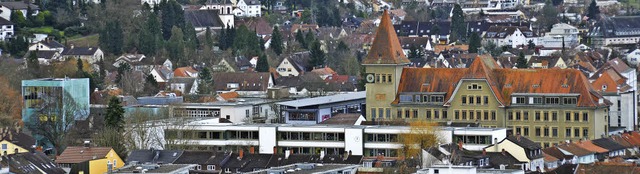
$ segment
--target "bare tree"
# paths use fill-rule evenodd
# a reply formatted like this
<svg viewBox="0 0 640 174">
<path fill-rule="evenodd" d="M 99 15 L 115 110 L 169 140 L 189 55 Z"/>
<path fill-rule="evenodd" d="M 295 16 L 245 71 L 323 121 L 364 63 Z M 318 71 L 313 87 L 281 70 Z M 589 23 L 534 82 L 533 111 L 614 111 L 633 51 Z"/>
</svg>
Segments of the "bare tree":
<svg viewBox="0 0 640 174">
<path fill-rule="evenodd" d="M 125 146 L 130 150 L 138 150 L 143 149 L 158 148 L 162 147 L 162 139 L 163 139 L 161 130 L 163 129 L 163 125 L 161 119 L 167 118 L 168 113 L 164 114 L 153 114 L 149 112 L 136 110 L 127 115 L 125 122 L 125 127 L 124 138 Z M 160 117 L 154 117 L 154 115 L 163 115 Z"/>
<path fill-rule="evenodd" d="M 418 158 L 420 162 L 420 165 L 422 165 L 422 150 L 431 147 L 437 146 L 441 139 L 436 132 L 436 124 L 425 121 L 417 121 L 409 123 L 410 129 L 408 133 L 402 134 L 399 137 L 402 144 L 402 148 L 401 150 L 405 158 L 414 157 Z"/>
<path fill-rule="evenodd" d="M 57 155 L 61 153 L 66 148 L 68 140 L 68 133 L 76 119 L 77 118 L 86 118 L 88 115 L 88 106 L 86 106 L 73 100 L 73 99 L 67 91 L 63 91 L 62 88 L 50 88 L 43 91 L 33 91 L 29 96 L 38 96 L 35 100 L 29 102 L 35 102 L 31 106 L 35 111 L 30 115 L 27 123 L 25 123 L 28 129 L 32 131 L 34 134 L 42 136 L 45 142 L 50 144 L 54 149 Z"/>
<path fill-rule="evenodd" d="M 141 93 L 144 87 L 145 80 L 145 76 L 143 72 L 139 71 L 129 70 L 131 71 L 124 71 L 122 77 L 120 81 L 120 86 L 124 92 L 126 94 L 136 96 Z"/>
</svg>

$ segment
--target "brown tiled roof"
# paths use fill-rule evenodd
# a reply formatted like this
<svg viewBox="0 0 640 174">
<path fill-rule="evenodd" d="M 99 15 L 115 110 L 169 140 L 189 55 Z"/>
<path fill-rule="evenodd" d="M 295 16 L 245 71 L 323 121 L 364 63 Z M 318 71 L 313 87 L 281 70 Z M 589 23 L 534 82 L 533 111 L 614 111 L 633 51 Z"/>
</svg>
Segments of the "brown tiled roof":
<svg viewBox="0 0 640 174">
<path fill-rule="evenodd" d="M 604 153 L 609 152 L 609 150 L 602 148 L 594 144 L 589 140 L 583 140 L 581 141 L 575 142 L 574 144 L 581 148 L 588 150 L 592 152 L 599 153 Z"/>
<path fill-rule="evenodd" d="M 564 143 L 566 144 L 561 144 L 557 146 L 558 148 L 568 152 L 574 155 L 579 156 L 583 156 L 588 155 L 593 153 L 595 153 L 591 151 L 580 147 L 572 143 Z"/>
<path fill-rule="evenodd" d="M 636 132 L 630 132 L 620 135 L 631 144 L 635 145 L 636 146 L 640 146 L 640 133 Z"/>
<path fill-rule="evenodd" d="M 406 64 L 411 63 L 406 57 L 403 51 L 390 19 L 388 12 L 385 10 L 383 14 L 373 43 L 366 58 L 361 62 L 364 64 Z"/>
<path fill-rule="evenodd" d="M 336 74 L 336 72 L 330 68 L 328 67 L 324 67 L 326 68 L 318 68 L 311 71 L 311 72 L 316 74 L 319 75 L 331 75 Z"/>
<path fill-rule="evenodd" d="M 434 48 L 434 53 L 437 54 L 438 54 L 443 51 L 450 50 L 456 50 L 467 51 L 469 47 L 468 45 L 435 45 Z"/>
<path fill-rule="evenodd" d="M 549 162 L 558 161 L 559 159 L 553 156 L 549 155 L 545 153 L 542 155 L 544 156 L 544 160 L 545 162 Z"/>
<path fill-rule="evenodd" d="M 592 85 L 596 91 L 597 90 L 598 92 L 613 93 L 618 92 L 617 85 L 616 81 L 608 74 L 610 73 L 602 73 L 600 77 L 598 77 L 594 82 L 593 80 Z M 604 85 L 608 86 L 606 89 L 602 88 Z"/>
<path fill-rule="evenodd" d="M 580 71 L 572 69 L 503 69 L 498 66 L 494 59 L 488 56 L 480 56 L 474 60 L 469 68 L 405 68 L 402 73 L 402 77 L 398 89 L 398 93 L 409 92 L 446 92 L 445 100 L 449 101 L 458 83 L 463 79 L 484 79 L 488 81 L 491 89 L 500 103 L 508 106 L 511 102 L 511 95 L 514 93 L 536 93 L 559 94 L 569 94 L 567 93 L 580 94 L 577 105 L 578 107 L 589 107 L 604 106 L 608 103 L 598 103 L 602 96 L 593 89 L 588 80 Z M 396 100 L 391 104 L 397 104 L 400 96 L 396 96 Z M 445 105 L 449 105 L 446 101 Z"/>
<path fill-rule="evenodd" d="M 174 71 L 174 77 L 193 77 L 188 74 L 190 74 L 199 72 L 192 67 L 188 66 L 189 67 L 180 67 L 175 70 Z"/>
<path fill-rule="evenodd" d="M 640 168 L 638 168 L 635 164 L 631 163 L 611 163 L 597 162 L 594 164 L 579 164 L 575 170 L 575 174 L 614 174 L 618 173 L 631 174 L 640 174 Z"/>
<path fill-rule="evenodd" d="M 543 154 L 552 156 L 558 159 L 570 159 L 574 156 L 572 155 L 566 155 L 557 148 L 559 147 L 547 147 L 549 148 L 542 149 L 543 153 Z"/>
<path fill-rule="evenodd" d="M 271 78 L 270 73 L 215 73 L 213 76 L 214 86 L 216 91 L 227 91 L 232 89 L 227 88 L 227 84 L 232 83 L 237 83 L 238 87 L 235 91 L 266 91 L 268 87 L 269 83 L 269 79 Z"/>
<path fill-rule="evenodd" d="M 631 148 L 635 146 L 633 145 L 627 141 L 619 135 L 614 135 L 610 137 L 610 139 L 619 144 L 627 148 Z"/>
<path fill-rule="evenodd" d="M 74 146 L 70 147 L 67 147 L 64 151 L 56 160 L 57 163 L 62 164 L 75 164 L 89 160 L 105 158 L 112 148 L 110 147 L 89 147 L 89 148 L 78 146 Z"/>
<path fill-rule="evenodd" d="M 233 91 L 231 92 L 221 93 L 217 95 L 225 100 L 231 99 L 239 97 L 239 94 L 237 92 Z"/>
</svg>

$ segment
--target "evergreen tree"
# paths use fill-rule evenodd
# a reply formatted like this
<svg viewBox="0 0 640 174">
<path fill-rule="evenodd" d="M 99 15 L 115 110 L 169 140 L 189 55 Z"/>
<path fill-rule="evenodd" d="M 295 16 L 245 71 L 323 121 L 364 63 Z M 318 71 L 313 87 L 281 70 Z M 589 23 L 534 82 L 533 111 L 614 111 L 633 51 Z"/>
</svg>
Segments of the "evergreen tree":
<svg viewBox="0 0 640 174">
<path fill-rule="evenodd" d="M 161 25 L 159 19 L 155 13 L 148 13 L 147 19 L 145 24 L 139 35 L 139 50 L 144 54 L 148 56 L 154 56 L 160 48 L 162 36 Z"/>
<path fill-rule="evenodd" d="M 314 43 L 315 39 L 314 33 L 310 30 L 306 32 L 305 37 L 305 41 L 306 45 L 305 49 L 311 49 L 310 46 Z"/>
<path fill-rule="evenodd" d="M 332 26 L 334 26 L 338 27 L 342 25 L 342 20 L 340 14 L 340 10 L 338 8 L 334 7 L 333 9 L 332 16 Z"/>
<path fill-rule="evenodd" d="M 558 13 L 556 7 L 554 7 L 550 0 L 546 0 L 545 4 L 542 9 L 542 13 L 541 16 L 538 17 L 538 21 L 540 22 L 541 28 L 545 29 L 549 29 L 554 24 L 558 22 L 557 15 Z"/>
<path fill-rule="evenodd" d="M 529 40 L 528 43 L 527 48 L 530 49 L 535 49 L 536 46 L 534 42 L 532 41 L 534 40 Z"/>
<path fill-rule="evenodd" d="M 27 66 L 28 70 L 34 77 L 38 77 L 41 76 L 40 71 L 40 66 L 37 55 L 39 51 L 40 50 L 30 51 L 28 58 L 27 59 Z"/>
<path fill-rule="evenodd" d="M 10 21 L 14 23 L 14 25 L 15 23 L 17 28 L 22 28 L 27 26 L 27 21 L 24 17 L 23 13 L 19 10 L 14 10 L 16 11 L 11 11 L 11 14 Z"/>
<path fill-rule="evenodd" d="M 122 52 L 122 48 L 124 44 L 124 37 L 123 30 L 119 21 L 110 21 L 106 23 L 106 27 L 101 31 L 99 38 L 99 42 L 101 47 L 103 47 L 106 52 L 111 54 L 118 55 Z"/>
<path fill-rule="evenodd" d="M 119 84 L 122 78 L 122 75 L 126 72 L 131 70 L 131 68 L 129 64 L 124 63 L 120 63 L 117 69 L 117 73 L 118 73 L 116 77 L 116 83 Z"/>
<path fill-rule="evenodd" d="M 423 57 L 424 55 L 425 54 L 421 51 L 420 47 L 419 47 L 414 44 L 413 43 L 410 47 L 408 55 L 409 60 L 410 59 L 418 59 Z"/>
<path fill-rule="evenodd" d="M 588 8 L 588 12 L 587 16 L 589 19 L 590 20 L 597 20 L 600 13 L 600 10 L 596 3 L 596 0 L 592 0 Z"/>
<path fill-rule="evenodd" d="M 529 68 L 528 63 L 527 65 L 527 61 L 525 57 L 524 52 L 520 52 L 519 55 L 518 59 L 517 60 L 516 67 L 519 69 L 524 69 Z"/>
<path fill-rule="evenodd" d="M 340 40 L 336 48 L 338 52 L 339 51 L 348 51 L 350 50 L 348 46 L 344 41 Z"/>
<path fill-rule="evenodd" d="M 163 38 L 166 40 L 170 39 L 172 34 L 173 26 L 176 26 L 180 28 L 184 28 L 185 24 L 184 13 L 180 4 L 174 0 L 170 0 L 163 3 L 161 3 L 160 7 L 162 14 L 162 30 Z"/>
<path fill-rule="evenodd" d="M 176 62 L 177 66 L 185 66 L 186 64 L 185 60 L 184 59 L 184 49 L 185 45 L 184 40 L 184 35 L 181 29 L 175 26 L 174 26 L 172 30 L 171 31 L 171 36 L 166 45 L 166 49 L 169 54 L 169 59 L 174 62 Z"/>
<path fill-rule="evenodd" d="M 311 69 L 313 69 L 313 67 L 321 67 L 325 65 L 325 59 L 326 61 L 325 54 L 322 49 L 321 51 L 321 46 L 320 42 L 316 40 L 316 41 L 313 42 L 310 49 L 310 60 L 309 65 L 312 66 L 308 68 Z"/>
<path fill-rule="evenodd" d="M 303 47 L 301 48 L 308 48 L 307 43 L 301 30 L 299 29 L 298 29 L 295 36 L 296 41 Z"/>
<path fill-rule="evenodd" d="M 105 127 L 107 127 L 115 129 L 119 132 L 122 132 L 124 129 L 124 115 L 125 111 L 123 107 L 122 108 L 121 103 L 117 97 L 111 97 L 108 104 L 105 115 L 104 120 Z"/>
<path fill-rule="evenodd" d="M 80 76 L 84 76 L 84 72 L 83 68 L 84 64 L 82 60 L 82 59 L 79 58 L 77 59 L 76 60 L 78 78 L 83 78 Z"/>
<path fill-rule="evenodd" d="M 433 25 L 432 23 L 432 28 L 430 30 L 431 33 L 430 34 L 434 36 L 436 36 L 440 34 L 440 29 L 438 25 L 434 23 Z"/>
<path fill-rule="evenodd" d="M 233 50 L 237 52 L 238 54 L 248 56 L 253 56 L 260 55 L 261 51 L 260 44 L 260 39 L 256 34 L 255 32 L 250 30 L 245 26 L 243 25 L 238 28 L 235 35 L 236 35 L 233 42 Z"/>
<path fill-rule="evenodd" d="M 199 42 L 197 38 L 195 29 L 191 23 L 187 22 L 187 23 L 182 29 L 184 35 L 185 47 L 191 50 L 195 50 L 199 44 Z"/>
<path fill-rule="evenodd" d="M 275 55 L 280 55 L 283 51 L 284 48 L 281 34 L 277 25 L 273 29 L 271 41 L 270 46 L 272 50 L 277 54 Z"/>
<path fill-rule="evenodd" d="M 478 48 L 482 46 L 481 43 L 481 39 L 478 34 L 477 32 L 472 32 L 470 37 L 469 44 L 469 53 L 476 53 L 478 52 Z"/>
<path fill-rule="evenodd" d="M 218 40 L 218 47 L 222 50 L 226 50 L 228 48 L 227 41 L 226 42 L 228 33 L 227 35 L 227 30 L 226 26 L 224 29 L 221 29 L 217 36 Z"/>
<path fill-rule="evenodd" d="M 153 95 L 157 93 L 159 88 L 159 86 L 153 75 L 150 73 L 146 75 L 145 80 L 144 87 L 143 87 L 145 92 L 150 95 Z"/>
<path fill-rule="evenodd" d="M 214 42 L 213 39 L 213 38 L 210 27 L 207 26 L 206 28 L 205 37 L 205 46 L 206 46 L 210 48 L 212 47 Z"/>
<path fill-rule="evenodd" d="M 203 70 L 199 73 L 198 90 L 198 94 L 211 94 L 213 93 L 212 88 L 213 90 L 213 81 L 212 76 L 210 70 L 206 67 L 202 69 Z"/>
<path fill-rule="evenodd" d="M 451 23 L 450 41 L 453 42 L 462 41 L 466 39 L 466 34 L 467 30 L 464 19 L 464 15 L 461 7 L 459 4 L 455 4 L 452 14 Z"/>
<path fill-rule="evenodd" d="M 256 71 L 259 72 L 269 72 L 269 66 L 267 56 L 264 54 L 262 54 L 258 59 L 256 67 Z"/>
</svg>

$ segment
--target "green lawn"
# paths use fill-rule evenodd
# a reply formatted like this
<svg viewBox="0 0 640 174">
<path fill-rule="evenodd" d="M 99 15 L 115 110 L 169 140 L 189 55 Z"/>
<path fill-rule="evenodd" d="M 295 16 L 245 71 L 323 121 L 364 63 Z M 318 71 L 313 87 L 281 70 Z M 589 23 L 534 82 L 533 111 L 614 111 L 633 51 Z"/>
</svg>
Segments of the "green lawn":
<svg viewBox="0 0 640 174">
<path fill-rule="evenodd" d="M 73 44 L 76 46 L 86 46 L 97 47 L 98 45 L 99 35 L 96 34 L 92 35 L 75 38 L 71 38 L 67 40 L 68 44 Z"/>
</svg>

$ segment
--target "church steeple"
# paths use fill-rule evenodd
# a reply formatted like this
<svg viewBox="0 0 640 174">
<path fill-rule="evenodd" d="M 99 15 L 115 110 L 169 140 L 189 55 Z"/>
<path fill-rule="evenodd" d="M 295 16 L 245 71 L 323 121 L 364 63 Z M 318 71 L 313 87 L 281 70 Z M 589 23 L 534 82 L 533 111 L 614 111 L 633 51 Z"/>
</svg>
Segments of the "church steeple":
<svg viewBox="0 0 640 174">
<path fill-rule="evenodd" d="M 398 38 L 391 22 L 391 20 L 387 10 L 385 10 L 382 15 L 381 20 L 371 47 L 367 56 L 363 61 L 362 64 L 366 65 L 369 64 L 406 64 L 411 63 L 406 57 L 401 46 Z"/>
</svg>

